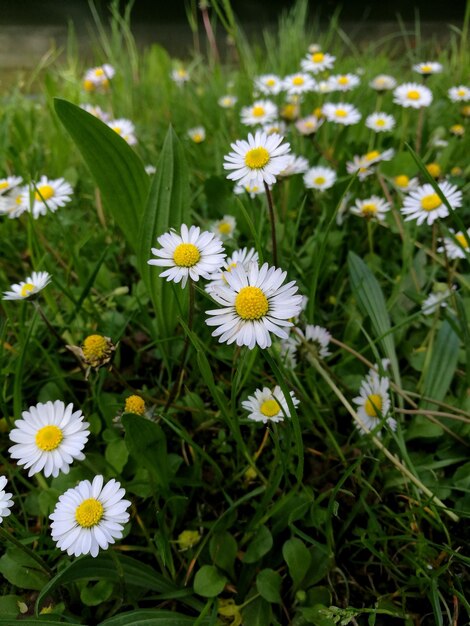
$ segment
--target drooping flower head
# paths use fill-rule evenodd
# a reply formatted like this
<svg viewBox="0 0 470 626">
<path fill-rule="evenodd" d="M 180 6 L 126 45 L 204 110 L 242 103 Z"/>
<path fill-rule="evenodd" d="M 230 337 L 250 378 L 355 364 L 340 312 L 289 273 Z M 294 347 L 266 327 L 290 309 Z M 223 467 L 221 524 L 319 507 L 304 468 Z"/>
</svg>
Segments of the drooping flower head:
<svg viewBox="0 0 470 626">
<path fill-rule="evenodd" d="M 6 476 L 0 476 L 0 523 L 3 523 L 3 518 L 9 516 L 11 513 L 10 509 L 13 505 L 12 494 L 5 491 L 5 488 L 8 482 Z"/>
</svg>

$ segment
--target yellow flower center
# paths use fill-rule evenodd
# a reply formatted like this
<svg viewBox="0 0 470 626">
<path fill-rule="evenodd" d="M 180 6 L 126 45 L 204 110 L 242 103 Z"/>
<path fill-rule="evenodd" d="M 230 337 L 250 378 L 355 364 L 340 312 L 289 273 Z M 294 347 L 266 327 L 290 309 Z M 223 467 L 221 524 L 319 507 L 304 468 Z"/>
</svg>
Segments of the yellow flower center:
<svg viewBox="0 0 470 626">
<path fill-rule="evenodd" d="M 366 161 L 371 161 L 379 157 L 380 157 L 380 152 L 376 150 L 373 151 L 369 152 L 365 155 L 365 156 Z"/>
<path fill-rule="evenodd" d="M 405 175 L 397 175 L 394 180 L 395 184 L 399 187 L 407 187 L 409 184 L 409 177 Z"/>
<path fill-rule="evenodd" d="M 260 288 L 252 286 L 246 286 L 241 289 L 237 295 L 235 301 L 235 308 L 238 315 L 245 320 L 258 320 L 268 313 L 269 305 L 268 300 Z"/>
<path fill-rule="evenodd" d="M 347 112 L 345 109 L 339 108 L 335 110 L 335 115 L 338 117 L 343 118 L 347 116 Z"/>
<path fill-rule="evenodd" d="M 469 246 L 465 237 L 462 233 L 459 233 L 455 235 L 455 237 L 458 242 L 464 249 L 468 249 Z"/>
<path fill-rule="evenodd" d="M 183 267 L 193 267 L 200 259 L 200 253 L 198 248 L 194 244 L 188 243 L 180 243 L 176 248 L 173 254 L 173 259 L 176 265 Z"/>
<path fill-rule="evenodd" d="M 82 348 L 83 353 L 86 360 L 95 359 L 99 359 L 103 357 L 107 353 L 108 349 L 108 340 L 104 337 L 100 335 L 91 335 L 86 337 L 83 343 Z"/>
<path fill-rule="evenodd" d="M 230 223 L 226 222 L 223 222 L 219 224 L 218 229 L 221 234 L 226 235 L 230 234 L 232 230 L 232 226 Z"/>
<path fill-rule="evenodd" d="M 117 126 L 113 126 L 111 127 L 113 131 L 120 135 L 122 134 L 122 130 L 121 127 Z"/>
<path fill-rule="evenodd" d="M 25 283 L 22 287 L 20 293 L 21 296 L 25 298 L 29 296 L 30 294 L 34 289 L 34 284 L 30 283 Z"/>
<path fill-rule="evenodd" d="M 458 89 L 457 91 L 457 95 L 461 97 L 465 96 L 466 94 L 466 90 L 464 89 Z"/>
<path fill-rule="evenodd" d="M 100 77 L 104 75 L 105 73 L 103 69 L 101 68 L 96 68 L 95 73 L 94 71 L 95 76 Z"/>
<path fill-rule="evenodd" d="M 373 203 L 367 203 L 362 205 L 362 209 L 361 210 L 364 216 L 372 216 L 376 214 L 377 212 L 377 205 Z"/>
<path fill-rule="evenodd" d="M 338 79 L 338 83 L 342 85 L 347 85 L 349 82 L 349 78 L 346 76 L 340 76 Z"/>
<path fill-rule="evenodd" d="M 246 166 L 252 169 L 258 169 L 262 168 L 267 165 L 270 159 L 269 152 L 263 147 L 260 147 L 251 149 L 246 153 L 245 158 L 245 162 Z"/>
<path fill-rule="evenodd" d="M 204 138 L 202 134 L 198 133 L 196 133 L 192 135 L 192 140 L 196 143 L 200 143 L 202 142 Z"/>
<path fill-rule="evenodd" d="M 84 86 L 85 91 L 90 92 L 94 90 L 95 86 L 93 82 L 91 80 L 87 79 L 83 81 L 83 88 Z"/>
<path fill-rule="evenodd" d="M 42 200 L 46 201 L 48 200 L 55 195 L 55 191 L 53 187 L 49 185 L 43 185 L 39 187 L 38 187 L 36 192 L 35 193 L 35 199 L 39 201 L 43 201 Z"/>
<path fill-rule="evenodd" d="M 317 52 L 311 56 L 311 60 L 315 63 L 321 63 L 324 59 L 324 54 L 320 52 Z"/>
<path fill-rule="evenodd" d="M 257 105 L 252 108 L 252 115 L 255 117 L 261 117 L 265 115 L 265 111 L 264 107 L 260 106 L 261 105 Z"/>
<path fill-rule="evenodd" d="M 75 514 L 75 518 L 78 524 L 84 528 L 89 528 L 98 524 L 102 518 L 104 513 L 104 509 L 101 503 L 96 498 L 88 498 L 81 503 L 76 509 Z"/>
<path fill-rule="evenodd" d="M 125 412 L 134 414 L 139 415 L 143 415 L 145 412 L 145 404 L 144 400 L 140 397 L 136 395 L 132 395 L 125 399 Z"/>
<path fill-rule="evenodd" d="M 296 117 L 297 113 L 297 106 L 294 104 L 288 104 L 283 107 L 282 112 L 283 117 L 287 119 L 293 119 Z"/>
<path fill-rule="evenodd" d="M 178 69 L 177 71 L 177 75 L 181 78 L 185 78 L 187 75 L 187 74 L 186 70 L 182 69 Z"/>
<path fill-rule="evenodd" d="M 432 72 L 432 66 L 428 65 L 422 65 L 421 67 L 421 71 L 425 73 L 429 73 Z"/>
<path fill-rule="evenodd" d="M 364 405 L 365 413 L 370 417 L 377 417 L 378 412 L 382 411 L 382 397 L 378 394 L 372 394 L 368 396 L 368 397 Z"/>
<path fill-rule="evenodd" d="M 419 100 L 420 98 L 420 92 L 416 90 L 409 90 L 407 93 L 407 98 L 411 100 Z"/>
<path fill-rule="evenodd" d="M 450 127 L 450 131 L 455 134 L 459 135 L 464 133 L 465 131 L 464 126 L 460 124 L 455 124 Z"/>
<path fill-rule="evenodd" d="M 442 203 L 440 197 L 435 193 L 424 196 L 421 200 L 421 207 L 426 211 L 432 211 L 440 207 Z"/>
<path fill-rule="evenodd" d="M 378 127 L 384 127 L 386 123 L 386 121 L 384 119 L 380 118 L 376 120 L 375 125 Z"/>
<path fill-rule="evenodd" d="M 9 185 L 8 181 L 5 181 L 0 183 L 0 190 L 3 190 L 9 187 Z"/>
<path fill-rule="evenodd" d="M 37 431 L 35 439 L 36 444 L 41 450 L 46 451 L 50 451 L 54 450 L 59 446 L 63 439 L 63 435 L 62 430 L 58 427 L 54 425 L 47 425 Z"/>
<path fill-rule="evenodd" d="M 318 176 L 312 181 L 316 184 L 319 185 L 323 185 L 326 181 L 326 179 L 322 176 Z"/>
<path fill-rule="evenodd" d="M 269 417 L 273 417 L 279 413 L 281 409 L 280 405 L 274 398 L 270 398 L 262 403 L 260 407 L 260 411 L 264 416 Z"/>
<path fill-rule="evenodd" d="M 275 79 L 271 78 L 270 78 L 265 81 L 266 86 L 271 87 L 275 86 L 276 82 Z"/>
<path fill-rule="evenodd" d="M 298 86 L 299 86 L 303 85 L 305 81 L 303 77 L 301 76 L 295 76 L 292 81 L 293 85 Z"/>
<path fill-rule="evenodd" d="M 437 178 L 440 176 L 442 170 L 438 163 L 429 163 L 426 167 L 427 170 L 432 177 Z"/>
</svg>

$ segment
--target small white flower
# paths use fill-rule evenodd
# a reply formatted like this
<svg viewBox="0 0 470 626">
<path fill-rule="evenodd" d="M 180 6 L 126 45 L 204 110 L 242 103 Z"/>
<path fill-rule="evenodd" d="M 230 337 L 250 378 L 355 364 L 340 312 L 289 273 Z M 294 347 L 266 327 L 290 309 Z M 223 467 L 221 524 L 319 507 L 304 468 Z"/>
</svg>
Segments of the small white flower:
<svg viewBox="0 0 470 626">
<path fill-rule="evenodd" d="M 261 194 L 264 194 L 265 192 L 264 186 L 256 185 L 243 185 L 237 184 L 234 188 L 234 193 L 238 195 L 245 194 L 243 193 L 248 193 L 252 199 Z"/>
<path fill-rule="evenodd" d="M 387 417 L 391 407 L 391 403 L 389 395 L 389 386 L 390 382 L 388 378 L 379 376 L 376 372 L 370 370 L 368 375 L 363 380 L 359 391 L 360 395 L 352 400 L 358 406 L 357 411 L 357 415 L 369 431 L 375 430 L 383 420 L 390 429 L 396 430 L 397 424 L 396 420 L 391 417 Z M 357 426 L 360 432 L 367 432 L 359 424 Z"/>
<path fill-rule="evenodd" d="M 443 67 L 441 63 L 428 61 L 413 65 L 413 71 L 426 76 L 443 72 Z"/>
<path fill-rule="evenodd" d="M 51 522 L 51 536 L 61 550 L 77 557 L 83 554 L 89 554 L 93 557 L 97 556 L 100 549 L 107 549 L 110 544 L 114 544 L 116 539 L 121 539 L 123 534 L 123 528 L 129 519 L 128 509 L 132 502 L 123 499 L 125 491 L 118 482 L 112 479 L 104 485 L 104 477 L 99 475 L 94 478 L 92 483 L 87 480 L 81 481 L 76 487 L 68 489 L 65 493 L 60 496 L 54 511 L 50 516 Z"/>
<path fill-rule="evenodd" d="M 0 215 L 6 215 L 11 219 L 20 217 L 24 212 L 29 211 L 30 205 L 30 199 L 29 189 L 26 187 L 18 187 L 13 189 L 11 193 L 0 195 Z"/>
<path fill-rule="evenodd" d="M 105 63 L 103 65 L 91 68 L 86 71 L 85 76 L 85 81 L 89 81 L 97 86 L 101 86 L 108 83 L 108 81 L 114 77 L 115 73 L 115 69 L 109 64 Z"/>
<path fill-rule="evenodd" d="M 321 166 L 315 166 L 306 171 L 303 177 L 303 180 L 306 188 L 314 189 L 323 191 L 332 187 L 336 181 L 337 177 L 336 173 L 332 168 Z"/>
<path fill-rule="evenodd" d="M 335 91 L 339 91 L 344 92 L 349 91 L 356 87 L 360 82 L 360 78 L 356 75 L 348 73 L 348 74 L 330 76 L 328 80 L 332 89 Z"/>
<path fill-rule="evenodd" d="M 464 233 L 462 231 L 456 232 L 450 228 L 449 231 L 454 234 L 455 241 L 452 237 L 445 237 L 439 241 L 444 244 L 437 249 L 438 252 L 443 252 L 445 251 L 448 258 L 453 260 L 466 258 L 466 254 L 470 253 L 470 247 L 466 239 L 470 239 L 470 227 L 466 232 L 467 238 L 466 238 Z"/>
<path fill-rule="evenodd" d="M 300 134 L 305 135 L 310 135 L 316 132 L 323 123 L 323 119 L 319 119 L 317 116 L 312 115 L 300 119 L 296 121 L 295 125 Z"/>
<path fill-rule="evenodd" d="M 40 181 L 35 184 L 34 201 L 32 207 L 32 212 L 35 219 L 42 215 L 46 215 L 47 211 L 54 212 L 60 207 L 64 206 L 71 201 L 71 197 L 73 193 L 71 185 L 62 178 L 52 180 L 42 175 Z"/>
<path fill-rule="evenodd" d="M 368 85 L 377 91 L 384 91 L 393 89 L 397 85 L 396 80 L 391 76 L 382 74 L 375 77 Z"/>
<path fill-rule="evenodd" d="M 145 166 L 145 171 L 149 176 L 153 176 L 156 172 L 156 167 L 153 165 L 150 164 Z"/>
<path fill-rule="evenodd" d="M 259 76 L 254 79 L 254 86 L 257 91 L 262 94 L 267 95 L 277 95 L 282 91 L 283 87 L 283 83 L 281 79 L 277 75 L 271 74 L 267 74 Z"/>
<path fill-rule="evenodd" d="M 206 231 L 201 232 L 199 227 L 193 226 L 189 228 L 182 223 L 180 236 L 174 229 L 157 238 L 158 243 L 163 247 L 161 249 L 151 248 L 152 254 L 160 258 L 148 260 L 148 264 L 169 268 L 160 273 L 160 277 L 176 283 L 180 282 L 183 289 L 186 285 L 188 277 L 197 282 L 200 277 L 208 279 L 213 272 L 220 268 L 224 261 L 225 255 L 220 239 L 210 232 Z"/>
<path fill-rule="evenodd" d="M 243 107 L 240 112 L 241 118 L 241 122 L 245 125 L 251 126 L 258 125 L 265 125 L 275 120 L 278 116 L 278 108 L 271 100 L 258 100 L 248 107 Z"/>
<path fill-rule="evenodd" d="M 3 300 L 23 300 L 31 297 L 48 285 L 51 279 L 51 275 L 46 272 L 33 272 L 31 276 L 27 277 L 26 280 L 16 284 L 12 284 L 10 287 L 11 291 L 4 292 Z"/>
<path fill-rule="evenodd" d="M 107 125 L 115 132 L 119 135 L 130 145 L 134 145 L 138 142 L 135 136 L 135 128 L 134 124 L 130 120 L 122 118 L 107 121 Z"/>
<path fill-rule="evenodd" d="M 283 421 L 285 417 L 290 418 L 291 416 L 287 401 L 280 387 L 276 386 L 272 391 L 266 387 L 256 390 L 253 396 L 249 396 L 248 399 L 242 402 L 242 407 L 249 412 L 248 419 L 265 424 L 269 422 L 279 422 Z M 290 394 L 292 402 L 295 407 L 299 405 L 299 401 L 291 390 Z"/>
<path fill-rule="evenodd" d="M 3 518 L 9 516 L 11 513 L 10 509 L 13 505 L 12 494 L 5 491 L 5 488 L 8 482 L 6 476 L 0 476 L 0 523 L 3 523 Z"/>
<path fill-rule="evenodd" d="M 264 132 L 256 131 L 255 135 L 249 134 L 247 140 L 239 140 L 231 144 L 232 151 L 224 157 L 224 169 L 232 171 L 227 175 L 228 179 L 237 181 L 241 185 L 257 186 L 262 187 L 264 183 L 270 185 L 276 183 L 276 176 L 288 165 L 288 158 L 287 154 L 290 150 L 290 143 L 283 143 L 283 137 L 277 134 L 267 136 Z"/>
<path fill-rule="evenodd" d="M 188 135 L 193 142 L 196 143 L 200 143 L 204 141 L 206 137 L 206 132 L 204 127 L 200 126 L 199 126 L 188 130 Z"/>
<path fill-rule="evenodd" d="M 298 95 L 314 91 L 315 81 L 309 74 L 305 73 L 298 73 L 290 75 L 286 76 L 283 81 L 283 87 L 286 92 L 290 95 Z"/>
<path fill-rule="evenodd" d="M 418 109 L 423 107 L 427 107 L 432 103 L 433 97 L 431 90 L 426 86 L 416 83 L 404 83 L 396 88 L 393 93 L 394 97 L 394 102 L 405 108 L 413 108 Z"/>
<path fill-rule="evenodd" d="M 22 177 L 14 176 L 8 176 L 8 177 L 0 179 L 0 196 L 11 192 L 11 190 L 20 185 L 23 181 Z"/>
<path fill-rule="evenodd" d="M 305 329 L 305 333 L 300 329 L 296 329 L 295 339 L 299 348 L 301 348 L 304 341 L 312 345 L 315 349 L 318 356 L 323 359 L 331 355 L 331 353 L 328 347 L 332 337 L 328 330 L 318 325 L 307 325 Z M 307 359 L 311 361 L 312 355 L 307 351 Z"/>
<path fill-rule="evenodd" d="M 12 459 L 16 459 L 18 464 L 29 470 L 29 476 L 42 471 L 46 477 L 50 476 L 57 477 L 61 471 L 67 475 L 70 465 L 75 459 L 82 460 L 86 457 L 82 452 L 90 433 L 88 429 L 89 424 L 83 421 L 83 416 L 81 410 L 73 411 L 73 405 L 69 403 L 66 407 L 63 401 L 57 400 L 55 402 L 39 403 L 22 412 L 22 419 L 15 422 L 15 428 L 9 433 L 10 440 L 16 444 L 9 448 L 9 452 Z"/>
<path fill-rule="evenodd" d="M 357 199 L 354 206 L 349 209 L 351 213 L 367 219 L 375 219 L 379 221 L 384 221 L 385 215 L 390 209 L 390 204 L 378 196 L 372 195 L 371 197 L 363 200 Z"/>
<path fill-rule="evenodd" d="M 336 57 L 329 54 L 318 51 L 316 51 L 311 54 L 308 54 L 301 62 L 301 66 L 303 71 L 308 72 L 315 74 L 322 72 L 327 69 L 331 69 L 333 67 Z"/>
<path fill-rule="evenodd" d="M 297 156 L 293 154 L 289 155 L 289 161 L 287 165 L 279 174 L 280 177 L 285 177 L 306 172 L 308 168 L 309 164 L 307 159 L 301 156 Z"/>
<path fill-rule="evenodd" d="M 418 226 L 425 222 L 430 226 L 437 218 L 446 218 L 449 214 L 448 207 L 442 201 L 439 196 L 435 191 L 432 185 L 427 183 L 411 191 L 404 199 L 404 205 L 400 210 L 405 217 L 405 221 L 416 219 Z M 455 186 L 445 181 L 437 184 L 453 210 L 461 206 L 462 202 L 462 192 Z"/>
<path fill-rule="evenodd" d="M 361 181 L 371 174 L 375 171 L 375 165 L 382 161 L 389 161 L 394 157 L 395 153 L 394 149 L 386 149 L 383 153 L 377 150 L 371 151 L 361 156 L 355 155 L 352 161 L 346 162 L 346 169 L 349 174 L 354 174 L 358 171 L 358 177 Z"/>
<path fill-rule="evenodd" d="M 97 118 L 106 123 L 110 119 L 110 115 L 104 111 L 98 106 L 89 104 L 81 104 L 80 107 L 87 112 Z"/>
<path fill-rule="evenodd" d="M 215 221 L 211 226 L 209 230 L 221 239 L 225 240 L 233 237 L 236 226 L 236 221 L 235 217 L 228 215 L 224 215 L 222 219 Z"/>
<path fill-rule="evenodd" d="M 423 302 L 421 308 L 422 313 L 427 316 L 433 314 L 440 308 L 446 308 L 448 305 L 448 300 L 455 289 L 454 285 L 451 291 L 446 284 L 439 283 L 435 285 L 434 290 Z"/>
<path fill-rule="evenodd" d="M 343 125 L 352 125 L 358 123 L 361 118 L 361 115 L 357 108 L 350 104 L 341 102 L 339 103 L 325 103 L 322 108 L 322 112 L 328 121 Z"/>
<path fill-rule="evenodd" d="M 466 102 L 470 100 L 470 87 L 462 85 L 451 87 L 448 91 L 448 95 L 451 101 L 456 102 Z"/>
<path fill-rule="evenodd" d="M 370 115 L 366 118 L 365 124 L 368 128 L 377 132 L 385 132 L 389 131 L 393 129 L 395 125 L 395 118 L 391 115 L 385 113 L 377 112 Z"/>
<path fill-rule="evenodd" d="M 218 99 L 218 103 L 220 107 L 227 109 L 233 108 L 237 102 L 238 98 L 236 96 L 228 95 L 223 95 L 225 96 L 222 96 Z"/>
<path fill-rule="evenodd" d="M 394 176 L 393 181 L 394 185 L 402 192 L 408 192 L 419 187 L 419 181 L 417 177 L 410 178 L 406 175 L 402 175 Z"/>
<path fill-rule="evenodd" d="M 188 72 L 184 68 L 180 67 L 181 68 L 173 69 L 170 75 L 172 80 L 179 86 L 180 86 L 189 81 L 190 80 L 190 76 Z"/>
<path fill-rule="evenodd" d="M 221 269 L 211 274 L 210 281 L 205 288 L 208 293 L 212 292 L 215 288 L 227 285 L 227 279 L 225 278 L 225 274 L 230 272 L 239 265 L 243 266 L 245 270 L 248 270 L 251 263 L 255 263 L 258 264 L 259 258 L 257 251 L 253 248 L 248 248 L 247 247 L 234 251 L 230 258 L 226 259 Z"/>
<path fill-rule="evenodd" d="M 300 313 L 302 296 L 297 294 L 298 288 L 294 280 L 282 286 L 287 274 L 279 268 L 269 267 L 266 262 L 259 268 L 257 263 L 251 263 L 248 270 L 239 264 L 230 272 L 223 273 L 228 284 L 215 289 L 211 293 L 212 297 L 222 308 L 205 312 L 210 316 L 205 322 L 210 326 L 217 326 L 212 335 L 219 338 L 219 342 L 235 343 L 239 346 L 245 345 L 252 349 L 258 344 L 263 350 L 272 344 L 271 333 L 281 338 L 287 338 L 288 334 L 285 329 L 294 325 L 289 321 Z"/>
<path fill-rule="evenodd" d="M 266 133 L 266 135 L 278 134 L 279 135 L 284 136 L 286 132 L 286 123 L 282 120 L 275 120 L 268 124 L 262 126 L 262 131 Z"/>
</svg>

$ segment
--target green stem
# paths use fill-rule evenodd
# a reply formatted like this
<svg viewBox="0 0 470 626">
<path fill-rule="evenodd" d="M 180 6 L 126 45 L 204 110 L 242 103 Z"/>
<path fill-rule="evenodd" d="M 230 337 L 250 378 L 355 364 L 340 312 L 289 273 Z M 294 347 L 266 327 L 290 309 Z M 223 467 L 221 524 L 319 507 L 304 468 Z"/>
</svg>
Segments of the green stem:
<svg viewBox="0 0 470 626">
<path fill-rule="evenodd" d="M 275 219 L 273 200 L 272 196 L 271 191 L 265 181 L 264 185 L 267 198 L 271 227 L 271 232 L 273 255 L 273 263 L 275 267 L 278 267 L 277 244 L 276 238 Z"/>
</svg>

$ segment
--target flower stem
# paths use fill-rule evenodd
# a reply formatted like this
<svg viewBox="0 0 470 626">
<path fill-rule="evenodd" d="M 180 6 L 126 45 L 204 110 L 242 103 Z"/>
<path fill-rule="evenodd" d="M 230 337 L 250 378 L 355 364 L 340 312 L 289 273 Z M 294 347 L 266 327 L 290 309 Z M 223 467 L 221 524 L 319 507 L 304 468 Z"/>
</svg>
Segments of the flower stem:
<svg viewBox="0 0 470 626">
<path fill-rule="evenodd" d="M 0 526 L 0 538 L 10 542 L 22 551 L 28 556 L 34 560 L 48 576 L 53 576 L 53 570 L 45 563 L 43 559 L 32 550 L 19 541 L 19 540 Z"/>
<path fill-rule="evenodd" d="M 423 129 L 424 117 L 425 108 L 421 107 L 419 111 L 418 119 L 417 124 L 416 139 L 415 146 L 415 150 L 418 155 L 420 154 L 421 145 L 422 139 L 422 133 Z"/>
<path fill-rule="evenodd" d="M 278 267 L 277 244 L 276 238 L 275 219 L 275 215 L 272 194 L 270 189 L 266 182 L 264 182 L 264 185 L 267 198 L 271 227 L 272 248 L 273 252 L 273 263 L 275 267 Z"/>
</svg>

